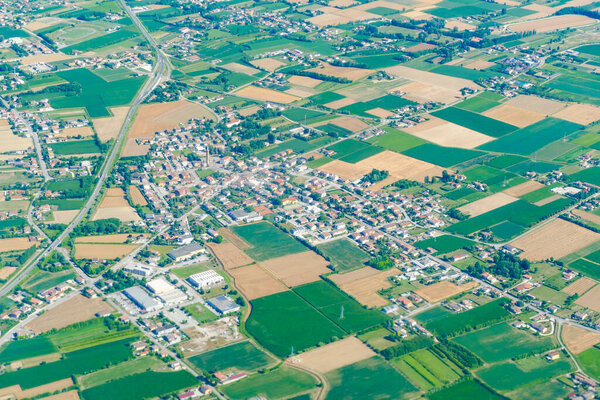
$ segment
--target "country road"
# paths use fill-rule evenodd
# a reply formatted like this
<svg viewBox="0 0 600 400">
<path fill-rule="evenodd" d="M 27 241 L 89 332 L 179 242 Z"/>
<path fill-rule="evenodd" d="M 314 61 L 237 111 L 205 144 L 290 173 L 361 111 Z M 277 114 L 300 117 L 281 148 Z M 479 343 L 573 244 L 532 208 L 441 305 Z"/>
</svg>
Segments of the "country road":
<svg viewBox="0 0 600 400">
<path fill-rule="evenodd" d="M 170 66 L 166 57 L 160 50 L 154 40 L 130 8 L 121 0 L 119 0 L 119 4 L 127 13 L 154 50 L 156 54 L 156 62 L 148 80 L 138 94 L 129 111 L 114 144 L 110 150 L 98 178 L 98 180 L 91 195 L 85 205 L 67 227 L 49 246 L 27 265 L 19 270 L 0 290 L 0 296 L 4 296 L 10 293 L 29 273 L 37 264 L 41 260 L 53 251 L 57 249 L 79 223 L 83 220 L 94 205 L 112 168 L 115 161 L 118 157 L 121 147 L 129 126 L 135 115 L 139 106 L 164 78 L 168 78 L 170 74 Z"/>
</svg>

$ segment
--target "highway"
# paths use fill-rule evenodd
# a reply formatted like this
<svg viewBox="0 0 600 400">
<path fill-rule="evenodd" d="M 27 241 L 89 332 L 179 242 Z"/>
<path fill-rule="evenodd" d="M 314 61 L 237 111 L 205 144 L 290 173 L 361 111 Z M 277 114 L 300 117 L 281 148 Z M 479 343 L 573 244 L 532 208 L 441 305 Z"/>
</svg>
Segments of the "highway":
<svg viewBox="0 0 600 400">
<path fill-rule="evenodd" d="M 129 7 L 124 4 L 123 0 L 119 0 L 119 3 L 126 12 L 156 52 L 156 62 L 148 80 L 135 99 L 127 115 L 113 146 L 109 152 L 98 178 L 96 185 L 90 197 L 78 214 L 62 233 L 42 252 L 31 262 L 20 270 L 10 279 L 6 283 L 0 290 L 0 296 L 5 296 L 11 292 L 29 273 L 37 264 L 39 261 L 58 248 L 74 229 L 86 216 L 93 207 L 118 156 L 129 126 L 135 115 L 139 106 L 161 81 L 163 78 L 168 79 L 170 72 L 170 66 L 166 57 L 160 50 L 154 40 Z"/>
</svg>

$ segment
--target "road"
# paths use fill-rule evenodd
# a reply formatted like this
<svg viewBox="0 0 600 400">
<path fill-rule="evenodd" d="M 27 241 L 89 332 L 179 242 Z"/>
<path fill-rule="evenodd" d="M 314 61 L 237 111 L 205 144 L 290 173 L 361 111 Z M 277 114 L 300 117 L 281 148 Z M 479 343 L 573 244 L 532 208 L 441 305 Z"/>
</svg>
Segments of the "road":
<svg viewBox="0 0 600 400">
<path fill-rule="evenodd" d="M 98 178 L 98 180 L 90 197 L 78 214 L 62 233 L 41 253 L 28 265 L 20 269 L 0 290 L 0 296 L 4 296 L 8 294 L 23 280 L 42 258 L 46 256 L 58 248 L 74 229 L 86 216 L 93 207 L 118 156 L 129 126 L 133 119 L 139 106 L 164 78 L 168 78 L 170 74 L 170 66 L 166 57 L 160 50 L 154 40 L 129 7 L 124 4 L 123 0 L 119 0 L 121 7 L 123 7 L 143 35 L 154 49 L 156 53 L 156 62 L 148 80 L 136 97 L 127 115 L 113 146 L 109 152 Z"/>
</svg>

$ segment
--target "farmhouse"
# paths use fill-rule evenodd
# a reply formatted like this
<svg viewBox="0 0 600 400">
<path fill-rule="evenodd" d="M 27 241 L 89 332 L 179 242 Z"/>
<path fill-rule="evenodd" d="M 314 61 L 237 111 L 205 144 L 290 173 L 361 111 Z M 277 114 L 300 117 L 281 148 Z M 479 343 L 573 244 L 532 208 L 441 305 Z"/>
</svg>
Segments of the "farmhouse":
<svg viewBox="0 0 600 400">
<path fill-rule="evenodd" d="M 200 288 L 210 287 L 218 285 L 225 282 L 224 278 L 215 271 L 213 270 L 208 270 L 190 276 L 187 280 L 195 287 Z"/>
<path fill-rule="evenodd" d="M 161 308 L 162 304 L 150 296 L 142 287 L 138 286 L 134 286 L 123 291 L 126 297 L 130 299 L 142 312 L 150 312 L 155 311 Z"/>
<path fill-rule="evenodd" d="M 203 247 L 197 243 L 193 242 L 189 244 L 178 248 L 173 250 L 167 254 L 172 259 L 177 262 L 183 261 L 192 257 L 200 253 L 205 251 Z"/>
<path fill-rule="evenodd" d="M 229 297 L 225 295 L 220 295 L 207 300 L 207 304 L 214 310 L 221 315 L 224 315 L 230 313 L 239 311 L 240 307 Z"/>
</svg>

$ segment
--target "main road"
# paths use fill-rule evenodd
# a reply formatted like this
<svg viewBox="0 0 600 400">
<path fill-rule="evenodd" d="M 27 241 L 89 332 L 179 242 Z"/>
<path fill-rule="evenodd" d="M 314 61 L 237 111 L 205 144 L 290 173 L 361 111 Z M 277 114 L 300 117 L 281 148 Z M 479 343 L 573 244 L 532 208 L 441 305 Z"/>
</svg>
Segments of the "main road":
<svg viewBox="0 0 600 400">
<path fill-rule="evenodd" d="M 170 74 L 170 66 L 166 57 L 135 14 L 122 0 L 118 0 L 121 6 L 126 12 L 153 49 L 156 54 L 156 62 L 147 81 L 136 97 L 127 115 L 113 146 L 112 147 L 99 175 L 97 183 L 91 195 L 86 203 L 74 219 L 60 235 L 42 252 L 31 262 L 20 270 L 10 279 L 5 284 L 0 290 L 0 296 L 4 296 L 10 293 L 29 273 L 37 264 L 41 260 L 53 251 L 56 250 L 88 213 L 93 206 L 101 191 L 108 176 L 112 169 L 114 163 L 118 156 L 129 126 L 139 106 L 164 78 L 168 78 Z"/>
</svg>

